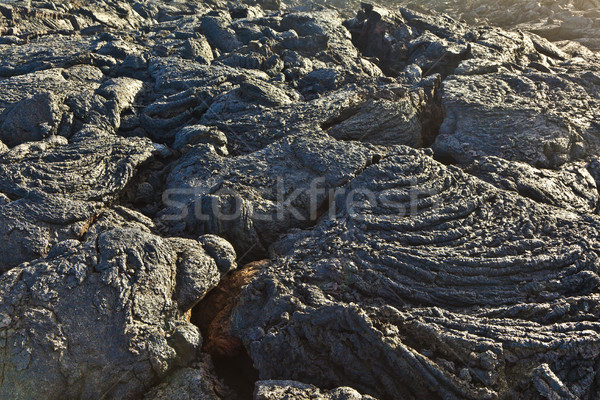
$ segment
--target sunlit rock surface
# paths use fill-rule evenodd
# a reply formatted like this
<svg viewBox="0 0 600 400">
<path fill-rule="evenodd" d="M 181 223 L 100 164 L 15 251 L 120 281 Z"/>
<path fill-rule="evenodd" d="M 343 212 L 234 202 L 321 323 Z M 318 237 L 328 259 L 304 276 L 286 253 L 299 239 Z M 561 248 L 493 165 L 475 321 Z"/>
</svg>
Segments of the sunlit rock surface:
<svg viewBox="0 0 600 400">
<path fill-rule="evenodd" d="M 267 0 L 248 1 L 140 0 L 125 2 L 110 0 L 44 2 L 13 0 L 0 3 L 0 372 L 0 397 L 26 399 L 182 399 L 538 399 L 599 399 L 600 325 L 599 283 L 600 78 L 598 1 L 461 1 L 383 2 Z"/>
</svg>

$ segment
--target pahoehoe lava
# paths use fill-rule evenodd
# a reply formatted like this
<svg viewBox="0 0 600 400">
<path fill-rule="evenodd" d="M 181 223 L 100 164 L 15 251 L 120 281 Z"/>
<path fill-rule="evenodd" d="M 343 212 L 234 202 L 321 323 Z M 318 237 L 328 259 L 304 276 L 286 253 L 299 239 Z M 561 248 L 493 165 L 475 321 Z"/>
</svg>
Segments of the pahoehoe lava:
<svg viewBox="0 0 600 400">
<path fill-rule="evenodd" d="M 7 0 L 0 3 L 0 399 L 194 399 L 231 400 L 570 399 L 600 399 L 600 75 L 600 2 L 593 0 L 536 1 L 440 0 L 359 3 L 353 0 L 130 0 Z"/>
</svg>

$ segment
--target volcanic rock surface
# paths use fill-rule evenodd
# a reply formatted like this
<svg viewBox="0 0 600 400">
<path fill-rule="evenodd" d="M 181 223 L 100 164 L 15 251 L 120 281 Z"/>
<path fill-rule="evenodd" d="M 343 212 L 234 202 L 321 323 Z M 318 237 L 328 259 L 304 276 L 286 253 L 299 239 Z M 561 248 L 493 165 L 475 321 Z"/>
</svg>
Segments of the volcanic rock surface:
<svg viewBox="0 0 600 400">
<path fill-rule="evenodd" d="M 600 399 L 600 76 L 598 4 L 595 0 L 557 2 L 425 1 L 418 4 L 363 4 L 326 0 L 308 4 L 293 0 L 224 1 L 164 0 L 18 1 L 0 3 L 0 397 L 10 399 L 353 399 Z"/>
</svg>

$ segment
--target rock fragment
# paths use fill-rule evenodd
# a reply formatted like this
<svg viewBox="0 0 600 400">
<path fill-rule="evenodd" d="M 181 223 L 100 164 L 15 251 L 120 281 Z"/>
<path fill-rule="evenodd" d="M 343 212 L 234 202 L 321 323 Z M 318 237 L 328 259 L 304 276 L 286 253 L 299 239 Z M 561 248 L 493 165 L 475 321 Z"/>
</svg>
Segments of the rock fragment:
<svg viewBox="0 0 600 400">
<path fill-rule="evenodd" d="M 292 381 L 261 381 L 257 383 L 256 392 L 254 398 L 256 400 L 274 400 L 278 399 L 285 400 L 299 400 L 307 398 L 321 400 L 373 400 L 374 398 L 370 396 L 363 396 L 354 389 L 347 387 L 338 388 L 328 391 L 322 391 L 314 386 Z"/>
</svg>

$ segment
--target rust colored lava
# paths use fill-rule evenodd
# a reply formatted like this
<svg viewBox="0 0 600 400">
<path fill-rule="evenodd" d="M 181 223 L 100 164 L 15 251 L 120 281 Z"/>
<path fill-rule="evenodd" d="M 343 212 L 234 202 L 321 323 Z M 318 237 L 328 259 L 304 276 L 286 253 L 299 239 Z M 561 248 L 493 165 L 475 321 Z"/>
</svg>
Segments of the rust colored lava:
<svg viewBox="0 0 600 400">
<path fill-rule="evenodd" d="M 251 263 L 223 278 L 219 285 L 208 294 L 199 305 L 194 308 L 192 312 L 191 321 L 200 328 L 204 339 L 203 351 L 217 358 L 233 358 L 243 350 L 243 345 L 240 339 L 232 335 L 230 318 L 231 314 L 237 303 L 244 287 L 248 285 L 268 263 L 268 259 Z"/>
</svg>

